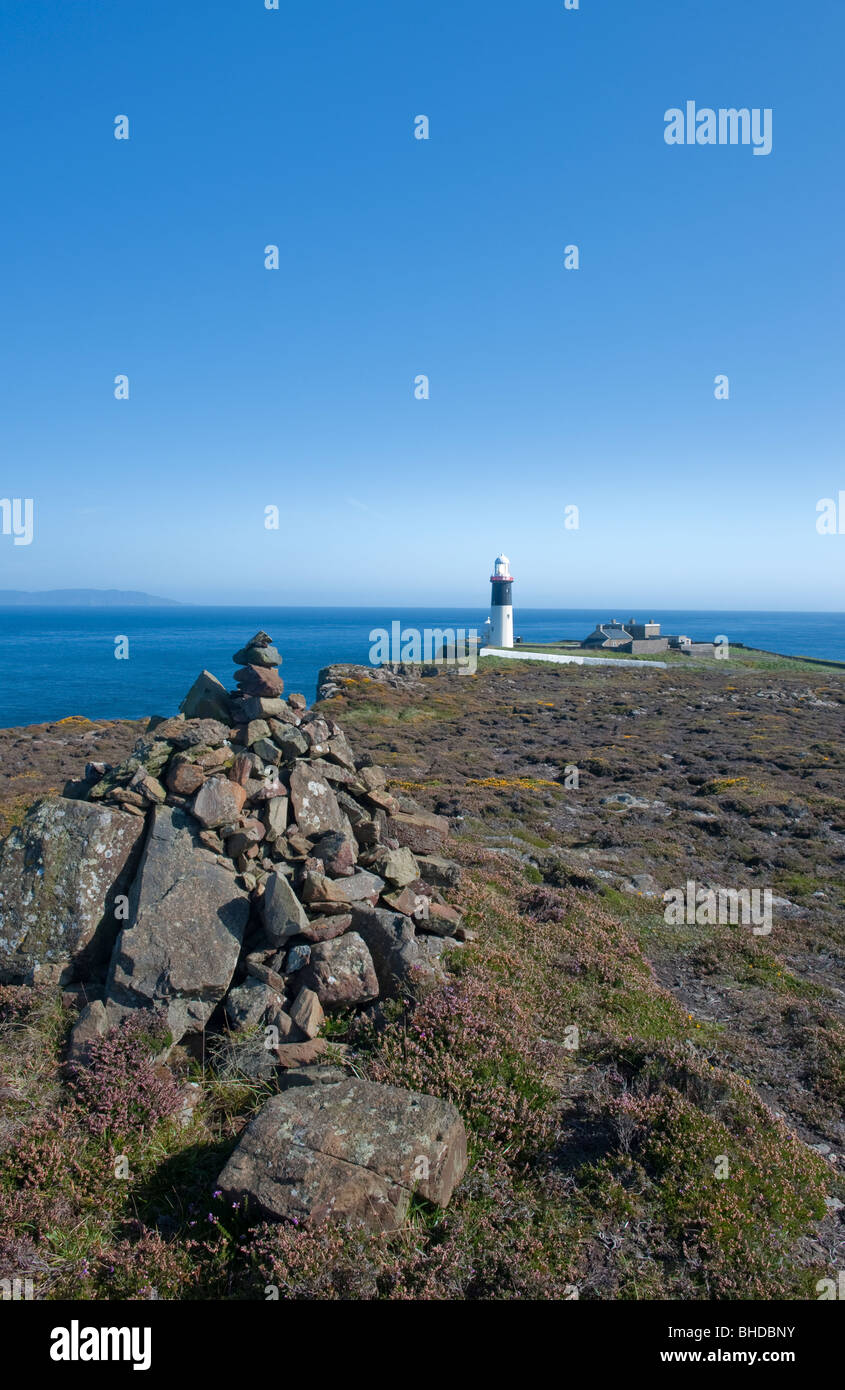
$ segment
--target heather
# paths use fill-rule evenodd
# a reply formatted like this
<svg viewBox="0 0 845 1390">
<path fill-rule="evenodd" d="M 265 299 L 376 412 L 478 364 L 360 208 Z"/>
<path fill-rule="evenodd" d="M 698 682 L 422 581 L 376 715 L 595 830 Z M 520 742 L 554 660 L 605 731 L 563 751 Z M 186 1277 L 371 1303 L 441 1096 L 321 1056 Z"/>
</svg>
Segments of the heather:
<svg viewBox="0 0 845 1390">
<path fill-rule="evenodd" d="M 465 909 L 478 935 L 471 948 L 453 954 L 447 987 L 400 1001 L 378 1027 L 340 1019 L 335 1036 L 354 1041 L 356 1065 L 376 1080 L 439 1094 L 461 1107 L 470 1137 L 470 1171 L 445 1212 L 417 1200 L 403 1231 L 390 1235 L 262 1222 L 226 1208 L 214 1190 L 215 1173 L 241 1125 L 266 1092 L 262 1085 L 186 1067 L 203 1084 L 203 1100 L 186 1125 L 180 1111 L 180 1085 L 155 1062 L 161 1036 L 134 1021 L 100 1039 L 88 1073 L 61 1071 L 62 1021 L 45 1018 L 40 992 L 2 1008 L 4 1075 L 18 1057 L 16 1127 L 0 1158 L 3 1207 L 0 1243 L 4 1263 L 38 1270 L 50 1296 L 218 1298 L 541 1298 L 594 1297 L 803 1297 L 822 1271 L 798 1251 L 798 1240 L 824 1212 L 825 1167 L 734 1075 L 712 1062 L 690 1019 L 663 993 L 624 926 L 578 891 L 534 888 L 521 873 L 478 848 L 466 847 Z M 53 1038 L 55 1103 L 35 1116 L 24 1096 L 30 1045 Z M 715 1160 L 726 1153 L 734 1170 L 727 1181 L 714 1177 Z M 576 1019 L 582 1034 L 579 1050 L 568 1049 L 566 1029 Z M 129 1178 L 114 1177 L 121 1156 L 128 1157 Z"/>
<path fill-rule="evenodd" d="M 77 1010 L 48 988 L 0 988 L 0 1275 L 32 1273 L 40 1297 L 224 1299 L 814 1299 L 816 1282 L 843 1266 L 841 1140 L 844 1039 L 835 986 L 841 930 L 837 880 L 823 873 L 842 822 L 833 772 L 842 755 L 822 737 L 829 691 L 794 688 L 730 752 L 717 739 L 711 685 L 689 673 L 685 690 L 687 743 L 683 770 L 660 760 L 642 722 L 648 697 L 590 677 L 552 689 L 542 674 L 533 697 L 512 681 L 509 702 L 480 710 L 478 682 L 418 682 L 406 691 L 352 685 L 330 708 L 391 771 L 391 788 L 408 790 L 453 822 L 449 852 L 464 868 L 455 898 L 469 938 L 446 949 L 444 983 L 412 990 L 363 1014 L 340 1009 L 326 1021 L 322 1062 L 386 1084 L 434 1094 L 458 1107 L 467 1127 L 470 1167 L 445 1210 L 415 1196 L 402 1230 L 389 1234 L 268 1221 L 222 1198 L 215 1181 L 243 1129 L 278 1083 L 252 1077 L 219 1030 L 159 1061 L 166 1040 L 150 1018 L 97 1039 L 88 1071 L 68 1068 L 65 1048 Z M 647 871 L 679 881 L 705 864 L 714 882 L 736 880 L 741 854 L 754 874 L 771 874 L 797 909 L 783 930 L 758 939 L 732 927 L 666 927 L 646 882 L 628 882 Z M 601 800 L 629 788 L 672 809 L 618 813 Z M 791 709 L 802 708 L 814 735 L 805 750 L 785 738 Z M 557 773 L 570 760 L 582 769 L 582 801 L 567 795 Z M 728 713 L 741 724 L 765 677 L 757 674 Z M 614 733 L 588 743 L 586 699 Z M 668 685 L 684 677 L 660 677 L 664 732 L 674 705 Z M 630 743 L 652 749 L 641 769 Z"/>
</svg>

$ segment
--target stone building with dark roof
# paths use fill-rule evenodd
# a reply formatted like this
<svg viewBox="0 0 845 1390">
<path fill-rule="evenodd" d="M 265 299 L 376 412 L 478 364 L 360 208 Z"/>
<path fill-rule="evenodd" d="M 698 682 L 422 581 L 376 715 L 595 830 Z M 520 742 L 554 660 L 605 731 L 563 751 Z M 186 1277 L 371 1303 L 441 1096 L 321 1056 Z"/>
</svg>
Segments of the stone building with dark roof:
<svg viewBox="0 0 845 1390">
<path fill-rule="evenodd" d="M 607 649 L 618 648 L 632 640 L 632 635 L 618 620 L 614 619 L 607 623 L 598 624 L 592 633 L 579 644 L 584 648 L 598 648 Z"/>
<path fill-rule="evenodd" d="M 687 636 L 661 635 L 660 624 L 653 619 L 641 624 L 632 618 L 626 625 L 616 619 L 603 623 L 598 623 L 595 628 L 580 644 L 584 649 L 604 649 L 639 655 L 666 651 L 670 649 L 677 650 L 686 655 L 711 656 L 715 654 L 715 645 L 711 643 L 694 642 Z"/>
</svg>

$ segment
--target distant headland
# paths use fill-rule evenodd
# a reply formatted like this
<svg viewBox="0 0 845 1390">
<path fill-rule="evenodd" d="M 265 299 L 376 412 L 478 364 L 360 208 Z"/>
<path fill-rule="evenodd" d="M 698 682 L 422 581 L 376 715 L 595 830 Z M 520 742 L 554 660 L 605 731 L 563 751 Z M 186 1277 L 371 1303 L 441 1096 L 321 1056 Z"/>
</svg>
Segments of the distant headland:
<svg viewBox="0 0 845 1390">
<path fill-rule="evenodd" d="M 88 589 L 59 589 L 44 591 L 0 590 L 0 607 L 44 606 L 89 607 L 144 607 L 179 606 L 178 601 L 151 595 L 138 591 L 131 591 Z"/>
</svg>

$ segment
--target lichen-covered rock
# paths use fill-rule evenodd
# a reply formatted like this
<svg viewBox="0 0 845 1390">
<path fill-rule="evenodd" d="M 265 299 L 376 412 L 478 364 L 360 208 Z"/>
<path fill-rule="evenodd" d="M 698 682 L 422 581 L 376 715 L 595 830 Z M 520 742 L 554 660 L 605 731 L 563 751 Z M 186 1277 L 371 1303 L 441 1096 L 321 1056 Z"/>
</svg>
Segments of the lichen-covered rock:
<svg viewBox="0 0 845 1390">
<path fill-rule="evenodd" d="M 418 878 L 420 872 L 418 863 L 410 849 L 403 847 L 396 849 L 385 848 L 378 851 L 369 865 L 390 884 L 397 888 L 403 888 Z"/>
<path fill-rule="evenodd" d="M 166 741 L 179 751 L 204 747 L 207 748 L 222 744 L 228 737 L 229 731 L 228 725 L 212 718 L 188 718 L 179 716 L 150 722 L 147 733 L 155 733 L 156 739 Z"/>
<path fill-rule="evenodd" d="M 314 1224 L 336 1221 L 360 1222 L 370 1229 L 395 1230 L 404 1220 L 413 1191 L 441 1206 L 446 1206 L 467 1165 L 466 1134 L 460 1115 L 450 1103 L 428 1095 L 348 1077 L 333 1084 L 294 1086 L 271 1098 L 250 1122 L 217 1182 L 227 1200 L 250 1201 L 270 1218 L 306 1220 Z"/>
<path fill-rule="evenodd" d="M 156 810 L 130 898 L 128 924 L 116 941 L 104 997 L 110 1023 L 117 1023 L 129 1008 L 157 1007 L 165 1014 L 174 1043 L 187 1033 L 201 1030 L 226 992 L 234 974 L 249 913 L 249 899 L 233 877 L 200 843 L 195 822 L 184 811 L 163 807 Z"/>
<path fill-rule="evenodd" d="M 36 964 L 69 960 L 82 969 L 107 961 L 120 923 L 115 918 L 115 897 L 128 891 L 144 831 L 144 819 L 103 805 L 63 798 L 38 802 L 0 847 L 0 975 L 12 978 L 22 977 Z"/>
<path fill-rule="evenodd" d="M 274 989 L 268 984 L 250 975 L 243 984 L 232 989 L 226 997 L 224 1006 L 227 1017 L 234 1028 L 241 1029 L 253 1027 L 264 1021 L 270 1014 L 283 1011 L 284 995 Z"/>
<path fill-rule="evenodd" d="M 313 771 L 306 763 L 298 762 L 290 773 L 290 796 L 297 825 L 305 836 L 321 836 L 331 830 L 340 831 L 344 829 L 342 814 L 335 795 L 324 779 Z"/>
<path fill-rule="evenodd" d="M 302 986 L 314 991 L 324 1009 L 341 1008 L 368 1003 L 377 998 L 379 993 L 379 983 L 370 953 L 361 937 L 354 932 L 312 946 L 309 963 L 297 974 Z"/>
<path fill-rule="evenodd" d="M 106 770 L 105 775 L 88 790 L 88 801 L 97 801 L 118 799 L 132 802 L 137 793 L 129 791 L 131 783 L 147 774 L 156 780 L 161 775 L 173 752 L 173 744 L 155 735 L 137 740 L 130 757 L 119 764 Z"/>
</svg>

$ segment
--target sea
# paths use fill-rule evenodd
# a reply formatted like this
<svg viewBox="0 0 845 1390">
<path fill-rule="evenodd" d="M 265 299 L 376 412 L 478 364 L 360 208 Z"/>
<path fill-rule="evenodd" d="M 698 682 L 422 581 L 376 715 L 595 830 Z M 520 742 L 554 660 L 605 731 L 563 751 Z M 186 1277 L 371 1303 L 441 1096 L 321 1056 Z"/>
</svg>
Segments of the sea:
<svg viewBox="0 0 845 1390">
<path fill-rule="evenodd" d="M 403 627 L 482 629 L 489 608 L 281 607 L 256 605 L 239 607 L 185 606 L 116 608 L 21 607 L 0 609 L 0 728 L 52 722 L 74 714 L 96 719 L 135 718 L 173 712 L 202 668 L 212 671 L 228 688 L 232 685 L 234 652 L 260 628 L 270 633 L 283 657 L 282 674 L 287 692 L 299 691 L 312 701 L 320 668 L 335 662 L 368 663 L 373 631 L 400 621 Z M 845 661 L 845 614 L 648 610 L 667 633 L 682 633 L 700 641 L 718 637 L 780 653 Z M 515 609 L 515 633 L 527 642 L 581 639 L 600 621 L 616 616 L 625 621 L 627 610 Z M 114 655 L 118 650 L 129 650 L 125 660 Z"/>
</svg>

